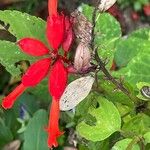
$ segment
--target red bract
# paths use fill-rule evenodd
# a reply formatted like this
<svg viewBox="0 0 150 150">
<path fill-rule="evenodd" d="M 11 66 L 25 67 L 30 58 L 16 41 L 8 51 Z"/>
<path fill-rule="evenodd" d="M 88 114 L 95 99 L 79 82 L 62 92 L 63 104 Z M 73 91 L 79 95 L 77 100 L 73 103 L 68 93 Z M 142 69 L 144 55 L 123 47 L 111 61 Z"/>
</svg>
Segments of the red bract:
<svg viewBox="0 0 150 150">
<path fill-rule="evenodd" d="M 63 14 L 59 15 L 57 12 L 57 0 L 50 0 L 48 4 L 49 8 L 49 16 L 47 20 L 47 27 L 46 32 L 49 43 L 53 50 L 51 51 L 40 41 L 36 39 L 32 38 L 24 38 L 22 39 L 17 43 L 21 50 L 26 53 L 33 56 L 41 56 L 45 55 L 47 57 L 37 61 L 30 66 L 27 71 L 23 76 L 21 82 L 21 84 L 15 88 L 16 89 L 3 99 L 2 106 L 6 109 L 7 109 L 11 108 L 16 100 L 26 89 L 26 88 L 34 86 L 38 84 L 42 79 L 46 77 L 50 70 L 49 85 L 49 92 L 52 96 L 52 100 L 49 123 L 48 126 L 47 130 L 48 134 L 48 145 L 51 149 L 53 145 L 55 148 L 58 144 L 56 139 L 64 132 L 60 132 L 58 123 L 59 121 L 59 100 L 61 96 L 65 89 L 67 81 L 68 73 L 64 65 L 64 63 L 68 61 L 67 59 L 66 61 L 66 54 L 69 50 L 73 39 L 73 35 L 72 26 L 69 18 L 64 16 Z M 64 49 L 65 53 L 65 57 L 63 56 L 58 55 L 58 49 L 61 44 Z M 51 69 L 51 71 L 50 68 L 51 65 L 53 65 Z"/>
</svg>

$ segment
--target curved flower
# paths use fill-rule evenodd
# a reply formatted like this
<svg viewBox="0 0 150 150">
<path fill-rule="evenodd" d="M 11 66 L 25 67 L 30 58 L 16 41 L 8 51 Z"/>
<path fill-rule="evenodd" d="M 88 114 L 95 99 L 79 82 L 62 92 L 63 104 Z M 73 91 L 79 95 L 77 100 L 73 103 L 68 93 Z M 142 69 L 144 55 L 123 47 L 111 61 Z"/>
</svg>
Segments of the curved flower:
<svg viewBox="0 0 150 150">
<path fill-rule="evenodd" d="M 59 15 L 57 12 L 57 0 L 49 0 L 48 6 L 49 8 L 49 16 L 47 20 L 47 26 L 46 33 L 48 41 L 50 45 L 53 50 L 51 51 L 40 41 L 38 39 L 30 38 L 24 38 L 22 39 L 17 43 L 20 48 L 23 52 L 33 56 L 45 56 L 47 57 L 37 61 L 30 66 L 27 71 L 22 77 L 21 84 L 16 87 L 9 95 L 4 98 L 2 102 L 2 106 L 6 109 L 8 109 L 12 107 L 14 103 L 17 99 L 28 87 L 32 87 L 37 85 L 37 84 L 41 82 L 42 79 L 46 77 L 50 70 L 49 83 L 48 82 L 49 87 L 49 92 L 52 97 L 52 101 L 50 113 L 50 117 L 48 126 L 47 130 L 48 134 L 48 147 L 52 149 L 52 146 L 56 147 L 58 145 L 57 140 L 58 137 L 62 134 L 64 133 L 59 130 L 59 115 L 60 111 L 59 106 L 59 100 L 66 87 L 68 75 L 67 69 L 65 68 L 64 63 L 66 59 L 66 55 L 69 50 L 72 43 L 73 38 L 73 34 L 72 27 L 69 17 L 64 16 L 63 14 Z M 58 50 L 61 44 L 64 50 L 64 56 L 62 56 L 58 55 Z M 50 69 L 51 65 L 52 66 L 51 71 Z"/>
</svg>

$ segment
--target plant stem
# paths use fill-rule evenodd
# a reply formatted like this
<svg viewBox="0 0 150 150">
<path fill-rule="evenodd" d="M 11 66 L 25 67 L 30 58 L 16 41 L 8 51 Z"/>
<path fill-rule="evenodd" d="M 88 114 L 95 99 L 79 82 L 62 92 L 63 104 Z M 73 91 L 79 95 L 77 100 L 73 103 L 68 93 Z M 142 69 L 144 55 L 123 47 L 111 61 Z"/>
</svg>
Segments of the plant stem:
<svg viewBox="0 0 150 150">
<path fill-rule="evenodd" d="M 98 54 L 97 49 L 96 47 L 95 49 L 95 32 L 96 20 L 96 16 L 99 4 L 100 4 L 100 0 L 97 0 L 97 5 L 95 7 L 94 12 L 93 10 L 92 23 L 93 26 L 91 36 L 92 38 L 91 43 L 90 45 L 92 50 L 94 50 L 94 53 L 95 59 L 97 62 L 101 70 L 110 81 L 119 89 L 131 99 L 135 102 L 135 99 L 131 98 L 132 97 L 129 92 L 123 85 L 123 84 L 114 79 L 113 77 L 106 68 L 105 65 L 105 64 L 101 59 Z"/>
</svg>

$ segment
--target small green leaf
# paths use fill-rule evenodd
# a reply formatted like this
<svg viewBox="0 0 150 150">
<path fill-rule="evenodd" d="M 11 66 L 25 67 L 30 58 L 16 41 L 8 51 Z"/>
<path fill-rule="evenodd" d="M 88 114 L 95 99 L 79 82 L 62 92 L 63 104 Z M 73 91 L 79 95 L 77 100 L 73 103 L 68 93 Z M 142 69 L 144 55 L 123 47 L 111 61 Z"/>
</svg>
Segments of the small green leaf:
<svg viewBox="0 0 150 150">
<path fill-rule="evenodd" d="M 125 139 L 121 140 L 116 143 L 115 144 L 112 148 L 111 150 L 127 150 L 128 145 L 131 143 L 132 139 L 126 138 L 128 139 Z M 139 148 L 138 144 L 134 144 L 131 150 L 140 150 L 140 146 Z"/>
<path fill-rule="evenodd" d="M 105 139 L 115 132 L 119 130 L 121 126 L 121 120 L 120 115 L 117 109 L 112 102 L 110 102 L 106 99 L 102 97 L 98 97 L 97 100 L 99 104 L 99 107 L 97 108 L 95 108 L 91 106 L 88 113 L 96 119 L 95 125 L 91 126 L 85 123 L 85 121 L 82 121 L 82 122 L 78 124 L 77 129 L 80 135 L 88 140 L 95 141 L 93 142 L 100 141 L 101 141 Z"/>
<path fill-rule="evenodd" d="M 148 132 L 143 135 L 145 136 L 143 136 L 146 143 L 146 144 L 149 143 L 150 143 L 150 132 Z"/>
<path fill-rule="evenodd" d="M 20 72 L 19 68 L 15 66 L 15 63 L 20 61 L 23 60 L 27 60 L 31 62 L 36 58 L 27 55 L 20 51 L 17 45 L 11 42 L 5 41 L 0 41 L 0 62 L 6 69 L 6 70 L 14 76 L 16 76 L 20 75 L 21 72 Z"/>
<path fill-rule="evenodd" d="M 12 140 L 13 140 L 13 136 L 10 129 L 6 126 L 4 124 L 0 123 L 0 147 L 1 147 L 5 144 L 6 144 Z"/>
<path fill-rule="evenodd" d="M 150 121 L 150 117 L 144 114 L 138 114 L 138 115 L 129 120 L 128 122 L 123 125 L 122 129 L 123 131 L 131 133 L 135 135 L 142 135 L 149 131 L 150 131 L 150 127 L 149 125 Z"/>
<path fill-rule="evenodd" d="M 24 150 L 49 150 L 49 149 L 46 142 L 47 140 L 47 135 L 45 130 L 44 132 L 44 128 L 47 124 L 47 114 L 45 110 L 38 110 L 34 115 L 32 119 L 30 120 L 26 130 L 24 133 L 24 139 L 25 141 L 23 146 L 24 148 Z"/>
<path fill-rule="evenodd" d="M 28 15 L 28 14 L 17 11 L 14 11 L 7 10 L 3 11 L 0 11 L 0 20 L 4 22 L 6 24 L 4 25 L 9 25 L 9 29 L 8 29 L 10 33 L 14 35 L 17 39 L 18 40 L 25 37 L 33 37 L 38 39 L 46 43 L 45 33 L 46 25 L 45 21 L 39 18 L 32 16 Z"/>
</svg>

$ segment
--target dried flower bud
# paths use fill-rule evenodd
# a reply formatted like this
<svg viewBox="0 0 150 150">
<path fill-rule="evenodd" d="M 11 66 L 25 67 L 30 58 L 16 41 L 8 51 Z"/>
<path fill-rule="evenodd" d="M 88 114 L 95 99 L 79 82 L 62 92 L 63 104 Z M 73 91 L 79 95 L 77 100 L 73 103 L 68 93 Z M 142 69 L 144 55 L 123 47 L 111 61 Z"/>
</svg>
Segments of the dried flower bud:
<svg viewBox="0 0 150 150">
<path fill-rule="evenodd" d="M 92 39 L 91 35 L 92 31 L 92 27 L 93 27 L 91 22 L 89 21 L 88 20 L 82 13 L 77 10 L 73 11 L 75 12 L 72 12 L 71 16 L 74 18 L 74 22 L 73 27 L 74 33 L 77 38 L 80 39 L 81 42 L 89 44 L 90 42 L 91 44 L 91 39 Z"/>
<path fill-rule="evenodd" d="M 87 45 L 81 42 L 78 46 L 76 50 L 74 61 L 74 68 L 78 71 L 84 70 L 89 68 L 90 67 L 90 63 L 91 55 L 90 51 Z"/>
<path fill-rule="evenodd" d="M 101 1 L 98 8 L 99 8 L 100 11 L 104 11 L 108 10 L 111 6 L 113 6 L 116 1 L 117 0 L 101 0 Z"/>
</svg>

